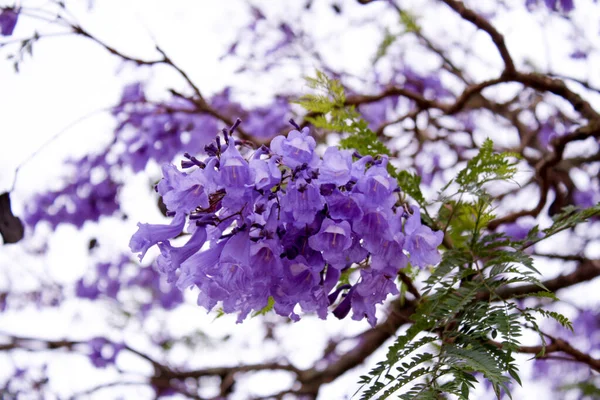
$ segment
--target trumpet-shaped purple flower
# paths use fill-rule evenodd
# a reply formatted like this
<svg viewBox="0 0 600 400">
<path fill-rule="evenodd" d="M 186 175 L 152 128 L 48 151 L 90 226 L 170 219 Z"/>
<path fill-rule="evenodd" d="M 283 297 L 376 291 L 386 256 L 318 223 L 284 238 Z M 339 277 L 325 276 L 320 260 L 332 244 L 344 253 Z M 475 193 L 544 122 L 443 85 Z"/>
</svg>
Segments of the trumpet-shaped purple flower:
<svg viewBox="0 0 600 400">
<path fill-rule="evenodd" d="M 353 314 L 352 319 L 357 320 L 362 320 L 365 316 L 371 326 L 375 326 L 377 320 L 375 315 L 376 309 L 376 304 L 382 304 L 389 294 L 396 295 L 400 293 L 394 281 L 396 274 L 389 271 L 378 271 L 371 269 L 361 270 L 361 279 L 355 288 L 352 294 L 351 303 Z"/>
<path fill-rule="evenodd" d="M 410 261 L 414 266 L 425 267 L 439 263 L 441 256 L 437 248 L 442 243 L 443 237 L 443 232 L 439 231 L 432 231 L 429 227 L 421 225 L 420 209 L 414 205 L 412 208 L 413 214 L 407 218 L 404 228 L 404 232 L 406 236 L 406 249 L 410 254 Z"/>
<path fill-rule="evenodd" d="M 329 215 L 334 219 L 343 219 L 351 221 L 357 220 L 361 220 L 364 214 L 359 205 L 364 200 L 364 196 L 360 193 L 342 192 L 336 189 L 330 195 L 326 197 L 326 203 L 327 201 Z"/>
<path fill-rule="evenodd" d="M 277 165 L 277 159 L 273 157 L 268 160 L 268 161 L 257 159 L 250 160 L 249 165 L 253 182 L 256 188 L 260 190 L 269 190 L 274 186 L 281 181 L 281 172 Z"/>
<path fill-rule="evenodd" d="M 391 213 L 384 209 L 378 208 L 365 211 L 362 219 L 353 221 L 353 230 L 362 237 L 366 243 L 372 243 L 376 245 L 383 239 L 391 239 L 392 235 L 390 228 Z"/>
<path fill-rule="evenodd" d="M 319 167 L 319 174 L 318 181 L 321 183 L 331 183 L 340 186 L 345 185 L 351 179 L 352 159 L 351 151 L 345 150 L 340 150 L 335 147 L 329 147 L 325 152 L 323 159 Z"/>
<path fill-rule="evenodd" d="M 337 268 L 343 268 L 345 265 L 345 256 L 344 252 L 349 249 L 352 245 L 351 226 L 346 220 L 338 223 L 330 219 L 325 219 L 322 224 L 319 232 L 308 239 L 308 243 L 314 250 L 321 251 L 324 259 Z"/>
<path fill-rule="evenodd" d="M 301 132 L 296 130 L 290 132 L 287 137 L 281 136 L 274 137 L 271 143 L 271 148 L 273 152 L 283 157 L 284 164 L 292 168 L 305 164 L 315 167 L 318 161 L 318 156 L 314 151 L 316 145 L 316 141 L 309 134 L 308 128 L 304 128 Z"/>
<path fill-rule="evenodd" d="M 391 207 L 396 201 L 396 197 L 394 196 L 394 192 L 397 187 L 397 181 L 388 175 L 386 168 L 387 162 L 384 162 L 383 165 L 379 165 L 369 168 L 365 174 L 358 181 L 356 185 L 357 190 L 364 194 L 365 204 L 386 207 Z"/>
<path fill-rule="evenodd" d="M 245 186 L 250 183 L 250 169 L 246 160 L 241 155 L 234 145 L 230 145 L 222 155 L 220 164 L 221 178 L 223 187 L 227 190 L 235 190 L 244 189 Z"/>
<path fill-rule="evenodd" d="M 204 170 L 198 169 L 189 174 L 179 172 L 175 166 L 166 164 L 163 168 L 164 179 L 157 185 L 157 190 L 163 197 L 163 201 L 168 210 L 176 212 L 189 213 L 198 207 L 205 208 L 209 208 L 209 201 L 207 192 L 214 185 L 207 177 Z"/>
<path fill-rule="evenodd" d="M 311 223 L 315 218 L 316 213 L 323 208 L 325 202 L 317 186 L 302 180 L 299 180 L 289 185 L 286 195 L 282 198 L 282 208 L 287 212 L 292 214 L 292 219 L 293 225 L 300 227 Z"/>
<path fill-rule="evenodd" d="M 166 274 L 168 278 L 168 282 L 173 282 L 176 280 L 175 271 L 180 267 L 181 263 L 199 251 L 205 242 L 207 237 L 206 229 L 202 228 L 197 228 L 185 245 L 181 247 L 175 247 L 171 245 L 169 241 L 165 241 L 158 243 L 161 254 L 156 260 L 157 268 L 160 272 Z"/>
<path fill-rule="evenodd" d="M 153 246 L 159 243 L 175 237 L 182 231 L 185 223 L 185 215 L 181 213 L 178 213 L 169 225 L 138 223 L 138 230 L 132 237 L 129 244 L 131 250 L 136 253 L 140 253 L 139 258 L 141 262 L 148 249 Z"/>
</svg>

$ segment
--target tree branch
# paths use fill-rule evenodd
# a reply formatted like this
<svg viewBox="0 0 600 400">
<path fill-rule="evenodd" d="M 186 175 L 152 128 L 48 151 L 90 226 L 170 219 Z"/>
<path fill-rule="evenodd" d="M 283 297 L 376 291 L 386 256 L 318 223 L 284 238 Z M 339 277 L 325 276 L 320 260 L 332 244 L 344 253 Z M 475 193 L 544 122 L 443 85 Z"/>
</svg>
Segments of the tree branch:
<svg viewBox="0 0 600 400">
<path fill-rule="evenodd" d="M 516 73 L 516 69 L 514 63 L 506 45 L 502 34 L 490 23 L 482 16 L 478 14 L 474 11 L 466 7 L 462 1 L 450 0 L 441 0 L 464 19 L 470 22 L 478 28 L 486 32 L 490 37 L 498 50 L 505 65 L 503 76 L 512 76 Z"/>
</svg>

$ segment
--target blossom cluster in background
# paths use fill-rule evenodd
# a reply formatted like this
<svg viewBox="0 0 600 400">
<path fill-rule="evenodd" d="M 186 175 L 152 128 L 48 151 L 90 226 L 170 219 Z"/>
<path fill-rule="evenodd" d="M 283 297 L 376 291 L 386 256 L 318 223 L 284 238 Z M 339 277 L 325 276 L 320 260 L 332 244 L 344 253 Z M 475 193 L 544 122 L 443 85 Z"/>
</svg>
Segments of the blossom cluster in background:
<svg viewBox="0 0 600 400">
<path fill-rule="evenodd" d="M 171 310 L 183 302 L 182 293 L 177 288 L 167 284 L 155 269 L 149 267 L 143 268 L 133 264 L 128 256 L 121 255 L 116 262 L 103 262 L 96 264 L 94 274 L 87 274 L 75 283 L 75 293 L 77 297 L 93 300 L 103 297 L 108 298 L 119 299 L 120 294 L 128 289 L 135 289 L 145 291 L 147 296 L 140 296 L 144 299 L 139 305 L 142 316 L 146 315 L 150 310 L 156 307 L 160 309 Z"/>
<path fill-rule="evenodd" d="M 86 221 L 98 221 L 101 217 L 115 214 L 119 209 L 118 193 L 122 185 L 122 178 L 114 173 L 115 169 L 127 168 L 137 173 L 143 171 L 150 162 L 164 163 L 172 160 L 185 148 L 191 151 L 201 151 L 205 145 L 212 141 L 218 130 L 219 119 L 206 112 L 201 112 L 191 100 L 176 97 L 161 103 L 152 102 L 147 97 L 142 83 L 136 82 L 125 87 L 118 105 L 111 110 L 117 122 L 113 141 L 104 152 L 68 162 L 73 171 L 67 183 L 61 189 L 38 193 L 29 203 L 25 211 L 25 222 L 31 228 L 43 221 L 49 223 L 54 230 L 61 223 L 73 224 L 80 229 Z M 242 105 L 233 100 L 229 89 L 225 89 L 208 99 L 209 107 L 219 110 L 223 117 L 241 116 L 246 122 L 245 129 L 253 138 L 265 140 L 272 138 L 287 126 L 281 122 L 290 115 L 290 105 L 284 97 L 275 98 L 269 106 L 245 110 Z"/>
<path fill-rule="evenodd" d="M 273 138 L 270 147 L 264 146 L 243 156 L 232 134 L 234 127 L 205 147 L 206 159 L 199 160 L 188 154 L 181 166 L 190 172 L 183 172 L 169 164 L 163 166 L 163 178 L 156 188 L 173 219 L 170 225 L 141 224 L 129 243 L 132 251 L 140 253 L 141 260 L 151 246 L 158 245 L 161 253 L 156 262 L 158 269 L 181 289 L 196 286 L 200 291 L 198 303 L 210 311 L 220 302 L 225 313 L 239 313 L 239 323 L 252 311 L 261 311 L 271 303 L 276 313 L 298 321 L 297 307 L 326 319 L 330 305 L 336 317 L 343 318 L 352 310 L 352 318 L 358 320 L 366 317 L 371 325 L 376 324 L 375 305 L 384 301 L 388 294 L 398 294 L 396 280 L 399 271 L 409 264 L 420 267 L 436 264 L 441 259 L 438 249 L 444 235 L 422 225 L 418 207 L 410 209 L 400 203 L 397 182 L 387 172 L 387 157 L 375 158 L 332 147 L 327 148 L 322 158 L 315 152 L 316 143 L 306 128 Z M 169 241 L 181 235 L 186 223 L 189 236 L 184 246 L 176 247 Z M 352 283 L 347 277 L 355 268 L 359 279 Z"/>
</svg>

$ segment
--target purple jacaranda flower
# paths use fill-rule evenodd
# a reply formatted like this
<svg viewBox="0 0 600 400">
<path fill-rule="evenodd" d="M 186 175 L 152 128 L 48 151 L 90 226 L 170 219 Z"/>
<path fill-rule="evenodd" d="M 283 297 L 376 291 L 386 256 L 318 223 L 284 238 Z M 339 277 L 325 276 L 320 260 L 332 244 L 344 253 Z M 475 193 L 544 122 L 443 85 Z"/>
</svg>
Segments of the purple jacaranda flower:
<svg viewBox="0 0 600 400">
<path fill-rule="evenodd" d="M 325 152 L 321 163 L 319 166 L 319 172 L 318 181 L 322 184 L 332 183 L 338 186 L 343 186 L 351 179 L 352 157 L 352 153 L 348 150 L 340 150 L 335 147 L 329 147 Z"/>
<path fill-rule="evenodd" d="M 262 270 L 251 265 L 250 242 L 248 232 L 238 232 L 222 245 L 197 254 L 182 264 L 182 275 L 188 274 L 185 269 L 191 267 L 196 269 L 192 283 L 196 284 L 200 290 L 198 304 L 210 310 L 221 300 L 223 306 L 223 311 L 227 313 L 239 312 L 238 322 L 242 322 L 250 311 L 262 309 L 267 305 L 271 280 L 270 276 L 262 272 Z M 190 278 L 185 278 L 186 282 L 190 282 Z"/>
<path fill-rule="evenodd" d="M 112 111 L 113 115 L 116 115 L 121 112 L 125 111 L 128 104 L 137 103 L 142 103 L 146 102 L 146 97 L 144 91 L 144 87 L 142 82 L 135 82 L 125 86 L 122 92 L 121 97 L 119 103 Z"/>
<path fill-rule="evenodd" d="M 189 174 L 182 173 L 173 165 L 167 164 L 162 167 L 164 177 L 157 186 L 157 190 L 163 197 L 163 201 L 168 210 L 175 212 L 189 213 L 198 207 L 205 208 L 209 207 L 208 191 L 214 189 L 215 185 L 210 179 L 204 169 L 197 169 Z M 211 166 L 207 166 L 208 172 Z"/>
<path fill-rule="evenodd" d="M 382 126 L 388 119 L 388 111 L 394 109 L 398 103 L 398 98 L 395 96 L 389 96 L 379 101 L 370 103 L 361 104 L 359 107 L 361 114 L 369 124 L 369 128 L 374 131 Z"/>
<path fill-rule="evenodd" d="M 213 244 L 210 248 L 197 253 L 182 263 L 180 267 L 180 274 L 177 281 L 177 287 L 182 290 L 194 285 L 198 286 L 201 290 L 197 304 L 204 306 L 209 311 L 216 305 L 216 301 L 213 302 L 207 292 L 203 290 L 203 285 L 210 281 L 209 277 L 219 273 L 219 260 L 224 247 L 230 238 L 228 238 Z"/>
<path fill-rule="evenodd" d="M 352 181 L 356 182 L 363 177 L 366 171 L 368 166 L 374 162 L 373 157 L 369 155 L 361 157 L 352 164 L 351 177 Z"/>
<path fill-rule="evenodd" d="M 252 309 L 259 310 L 267 305 L 270 280 L 266 274 L 259 273 L 258 269 L 251 266 L 250 243 L 248 232 L 239 232 L 230 239 L 223 249 L 219 262 L 220 267 L 219 273 L 215 275 L 213 281 L 219 285 L 226 293 L 226 297 L 217 299 L 223 301 L 223 311 L 227 313 L 239 312 L 237 323 L 242 322 Z"/>
<path fill-rule="evenodd" d="M 338 283 L 339 279 L 341 275 L 341 270 L 331 267 L 326 267 L 325 277 L 323 281 L 323 287 L 325 292 L 329 293 Z M 330 305 L 332 302 L 330 300 Z"/>
<path fill-rule="evenodd" d="M 220 172 L 221 184 L 228 192 L 232 190 L 238 192 L 246 187 L 246 185 L 250 183 L 250 168 L 247 161 L 243 158 L 235 146 L 230 145 L 224 153 L 222 154 L 220 162 Z"/>
<path fill-rule="evenodd" d="M 181 247 L 173 247 L 168 240 L 158 243 L 161 254 L 156 261 L 157 268 L 159 271 L 167 276 L 168 282 L 174 282 L 176 279 L 175 271 L 182 265 L 180 264 L 199 251 L 206 241 L 207 235 L 205 228 L 198 228 L 191 236 L 187 243 Z"/>
<path fill-rule="evenodd" d="M 525 221 L 521 220 L 513 223 L 503 225 L 499 227 L 498 231 L 505 233 L 506 236 L 513 240 L 522 240 L 526 238 L 530 230 L 536 225 L 534 221 Z"/>
<path fill-rule="evenodd" d="M 439 77 L 435 74 L 421 75 L 409 67 L 405 66 L 399 72 L 398 76 L 401 76 L 405 79 L 403 84 L 404 88 L 429 98 L 439 98 L 446 97 L 453 94 L 449 90 L 444 87 Z"/>
<path fill-rule="evenodd" d="M 354 188 L 364 194 L 363 208 L 377 207 L 390 207 L 396 202 L 396 198 L 394 191 L 397 187 L 397 181 L 388 174 L 386 169 L 387 161 L 385 157 L 380 165 L 373 166 L 367 170 L 363 177 L 360 178 Z"/>
<path fill-rule="evenodd" d="M 282 198 L 282 206 L 283 210 L 292 215 L 291 222 L 296 226 L 300 227 L 311 223 L 315 218 L 316 213 L 322 209 L 325 203 L 323 196 L 321 196 L 319 189 L 314 183 L 308 183 L 301 179 L 289 185 L 286 195 Z"/>
<path fill-rule="evenodd" d="M 101 216 L 113 214 L 120 208 L 116 199 L 120 185 L 114 182 L 107 170 L 111 167 L 106 160 L 105 155 L 90 155 L 78 160 L 67 162 L 74 170 L 68 182 L 62 189 L 36 195 L 27 205 L 24 220 L 30 226 L 34 226 L 42 221 L 48 221 L 54 228 L 61 223 L 69 223 L 81 228 L 86 221 L 98 221 Z M 92 181 L 92 176 L 105 177 Z"/>
<path fill-rule="evenodd" d="M 309 246 L 317 251 L 321 251 L 324 259 L 334 267 L 340 269 L 346 266 L 346 262 L 345 251 L 349 249 L 352 245 L 351 227 L 347 221 L 336 222 L 330 219 L 325 219 L 322 224 L 319 232 L 308 239 Z"/>
<path fill-rule="evenodd" d="M 153 244 L 158 244 L 161 254 L 157 261 L 157 268 L 181 289 L 195 286 L 199 289 L 198 304 L 210 310 L 220 303 L 225 313 L 238 313 L 238 322 L 243 321 L 250 312 L 264 308 L 271 297 L 275 300 L 274 310 L 278 314 L 298 321 L 297 307 L 325 319 L 330 304 L 329 295 L 337 285 L 343 270 L 370 257 L 371 265 L 342 301 L 344 305 L 351 303 L 356 319 L 368 318 L 370 323 L 375 322 L 375 306 L 396 290 L 394 281 L 398 270 L 406 265 L 402 219 L 396 212 L 397 184 L 387 171 L 387 157 L 377 158 L 329 148 L 321 162 L 315 151 L 315 142 L 305 130 L 274 138 L 271 149 L 263 146 L 245 158 L 233 136 L 224 142 L 217 140 L 206 148 L 208 158 L 200 160 L 186 153 L 182 169 L 195 169 L 190 173 L 184 173 L 172 166 L 163 167 L 164 178 L 156 188 L 176 217 L 170 226 L 150 226 L 144 223 L 132 239 L 132 248 L 143 253 Z M 181 232 L 188 216 L 190 221 L 187 231 L 193 235 L 183 247 L 172 247 L 170 240 Z M 408 233 L 407 236 L 432 235 L 431 229 Z M 338 314 L 348 313 L 341 304 L 337 309 Z M 412 258 L 425 257 L 418 253 Z M 352 163 L 353 155 L 359 159 Z"/>
<path fill-rule="evenodd" d="M 332 312 L 336 318 L 341 319 L 345 318 L 349 313 L 352 307 L 352 302 L 353 294 L 356 286 L 352 286 L 346 294 L 343 299 L 338 305 Z M 360 301 L 361 299 L 356 300 Z"/>
<path fill-rule="evenodd" d="M 346 259 L 349 264 L 358 263 L 362 262 L 370 254 L 361 244 L 361 240 L 359 236 L 354 233 L 352 235 L 352 241 L 353 239 L 352 245 L 346 252 Z"/>
<path fill-rule="evenodd" d="M 323 267 L 322 265 L 313 266 L 303 256 L 299 256 L 292 260 L 284 259 L 284 275 L 289 279 L 286 279 L 287 289 L 286 293 L 290 295 L 295 295 L 308 293 L 313 286 L 319 283 L 320 277 L 320 273 Z"/>
<path fill-rule="evenodd" d="M 407 266 L 409 260 L 403 252 L 404 236 L 401 232 L 396 232 L 392 239 L 382 238 L 374 246 L 374 242 L 369 241 L 364 244 L 371 253 L 371 267 L 375 270 L 381 270 L 392 269 L 397 271 Z"/>
<path fill-rule="evenodd" d="M 363 212 L 359 205 L 360 203 L 364 201 L 364 194 L 353 192 L 340 192 L 339 190 L 335 189 L 332 194 L 326 197 L 326 203 L 327 201 L 329 215 L 334 219 L 359 220 L 363 218 Z"/>
<path fill-rule="evenodd" d="M 115 363 L 119 352 L 126 347 L 122 344 L 113 343 L 102 337 L 97 337 L 87 341 L 90 348 L 88 355 L 93 365 L 98 368 L 104 368 Z"/>
<path fill-rule="evenodd" d="M 428 227 L 421 224 L 420 208 L 413 206 L 412 209 L 413 214 L 408 217 L 404 226 L 404 231 L 406 238 L 405 247 L 410 255 L 410 263 L 416 266 L 423 267 L 437 264 L 440 260 L 441 256 L 437 248 L 442 242 L 444 235 L 442 231 L 433 231 Z"/>
<path fill-rule="evenodd" d="M 361 279 L 357 285 L 355 291 L 353 292 L 351 302 L 353 314 L 352 319 L 357 320 L 362 320 L 365 316 L 371 326 L 375 326 L 377 319 L 375 315 L 376 308 L 376 304 L 381 304 L 389 294 L 395 295 L 400 294 L 394 281 L 396 274 L 388 270 L 378 271 L 371 268 L 366 270 L 361 270 Z"/>
<path fill-rule="evenodd" d="M 322 319 L 326 319 L 328 310 L 329 302 L 327 293 L 322 285 L 314 285 L 306 298 L 300 299 L 299 303 L 303 311 L 307 313 L 316 313 L 318 317 Z"/>
<path fill-rule="evenodd" d="M 289 120 L 291 114 L 290 103 L 288 99 L 284 97 L 276 97 L 272 103 L 265 106 L 248 110 L 248 115 L 244 117 L 244 128 L 252 137 L 263 139 L 269 139 L 285 131 L 288 125 L 285 121 Z"/>
<path fill-rule="evenodd" d="M 591 188 L 587 190 L 579 190 L 577 189 L 574 191 L 573 198 L 574 201 L 577 206 L 587 208 L 592 207 L 596 205 L 600 202 L 600 192 Z"/>
<path fill-rule="evenodd" d="M 578 60 L 586 60 L 588 57 L 588 52 L 581 49 L 577 49 L 569 54 L 569 56 L 571 59 Z"/>
<path fill-rule="evenodd" d="M 19 10 L 14 8 L 4 8 L 0 10 L 0 35 L 5 36 L 10 36 L 12 35 L 19 17 Z"/>
<path fill-rule="evenodd" d="M 353 221 L 353 231 L 363 238 L 365 244 L 370 243 L 377 245 L 381 239 L 391 239 L 393 235 L 390 229 L 390 222 L 392 219 L 391 211 L 383 208 L 373 208 L 365 211 L 362 219 Z"/>
<path fill-rule="evenodd" d="M 260 273 L 270 277 L 276 277 L 281 276 L 283 269 L 280 254 L 282 253 L 282 249 L 281 245 L 277 239 L 265 239 L 250 245 L 250 263 L 254 266 L 256 270 L 260 270 Z"/>
<path fill-rule="evenodd" d="M 574 0 L 559 0 L 562 10 L 566 12 L 572 11 L 574 8 Z"/>
<path fill-rule="evenodd" d="M 135 253 L 140 253 L 139 256 L 141 262 L 148 249 L 154 245 L 175 237 L 182 232 L 185 222 L 185 215 L 181 213 L 177 213 L 169 225 L 150 224 L 144 223 L 138 223 L 138 230 L 132 237 L 129 244 L 131 251 Z"/>
<path fill-rule="evenodd" d="M 319 307 L 313 307 L 308 304 L 311 300 L 324 300 L 313 296 L 313 291 L 320 281 L 320 273 L 324 267 L 323 263 L 315 264 L 311 263 L 302 256 L 298 256 L 292 260 L 284 259 L 284 274 L 275 287 L 271 292 L 275 302 L 275 311 L 280 315 L 289 317 L 295 321 L 299 320 L 299 316 L 294 311 L 294 306 L 300 302 L 304 302 L 303 309 L 307 308 L 312 310 Z M 329 304 L 325 294 L 325 307 Z"/>
<path fill-rule="evenodd" d="M 304 128 L 301 132 L 296 130 L 291 131 L 287 137 L 281 136 L 276 136 L 271 142 L 271 149 L 274 153 L 283 157 L 283 163 L 292 168 L 305 164 L 312 167 L 316 167 L 319 157 L 314 151 L 317 142 L 309 135 L 309 128 Z"/>
<path fill-rule="evenodd" d="M 76 282 L 75 289 L 75 295 L 80 298 L 84 298 L 92 300 L 96 300 L 101 293 L 96 282 L 87 283 L 83 280 L 85 279 L 81 279 Z"/>
<path fill-rule="evenodd" d="M 554 11 L 558 11 L 559 5 L 561 10 L 565 12 L 571 12 L 574 8 L 574 0 L 544 0 L 546 7 Z M 526 0 L 525 4 L 528 9 L 531 10 L 533 6 L 538 4 L 539 0 Z"/>
<path fill-rule="evenodd" d="M 255 185 L 256 189 L 263 190 L 268 190 L 270 189 L 281 181 L 281 172 L 277 164 L 277 160 L 274 156 L 268 160 L 254 159 L 249 161 L 249 166 L 251 173 L 252 179 Z"/>
</svg>

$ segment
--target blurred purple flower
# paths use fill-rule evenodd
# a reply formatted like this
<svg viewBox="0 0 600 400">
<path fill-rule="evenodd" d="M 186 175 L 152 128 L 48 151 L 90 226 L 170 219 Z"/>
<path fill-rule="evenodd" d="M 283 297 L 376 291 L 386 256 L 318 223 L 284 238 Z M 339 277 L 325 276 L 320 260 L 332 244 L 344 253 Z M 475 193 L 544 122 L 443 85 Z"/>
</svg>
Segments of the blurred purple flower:
<svg viewBox="0 0 600 400">
<path fill-rule="evenodd" d="M 18 20 L 19 14 L 19 10 L 14 8 L 4 8 L 0 10 L 0 35 L 5 36 L 10 36 L 12 35 Z"/>
</svg>

